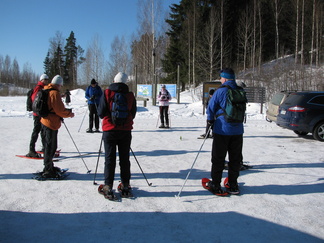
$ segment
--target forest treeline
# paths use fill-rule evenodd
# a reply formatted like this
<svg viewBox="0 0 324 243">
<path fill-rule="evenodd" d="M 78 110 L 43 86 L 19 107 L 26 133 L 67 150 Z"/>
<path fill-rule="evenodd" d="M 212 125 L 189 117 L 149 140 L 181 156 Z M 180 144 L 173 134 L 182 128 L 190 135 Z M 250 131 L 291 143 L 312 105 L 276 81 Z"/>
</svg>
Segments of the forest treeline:
<svg viewBox="0 0 324 243">
<path fill-rule="evenodd" d="M 257 86 L 266 87 L 267 97 L 280 90 L 324 90 L 323 52 L 324 20 L 324 0 L 183 0 L 176 4 L 171 5 L 167 12 L 163 11 L 160 0 L 138 0 L 138 30 L 134 32 L 129 43 L 124 36 L 116 36 L 111 46 L 110 52 L 106 56 L 102 49 L 99 35 L 94 37 L 90 46 L 84 50 L 77 44 L 77 33 L 71 32 L 69 37 L 64 38 L 60 32 L 55 33 L 55 37 L 51 38 L 48 53 L 44 53 L 44 72 L 51 77 L 60 73 L 64 78 L 65 84 L 71 88 L 76 88 L 94 78 L 102 84 L 109 84 L 113 78 L 114 74 L 120 71 L 128 73 L 131 78 L 137 78 L 138 82 L 144 84 L 175 83 L 179 80 L 182 90 L 195 87 L 203 82 L 218 79 L 218 71 L 225 67 L 232 67 L 237 72 L 237 78 L 243 79 L 247 86 Z M 7 56 L 0 55 L 0 83 L 8 83 L 18 86 L 27 87 L 36 82 L 39 75 L 34 73 L 29 65 L 24 65 L 21 71 L 18 62 Z M 152 11 L 146 11 L 149 5 Z"/>
</svg>

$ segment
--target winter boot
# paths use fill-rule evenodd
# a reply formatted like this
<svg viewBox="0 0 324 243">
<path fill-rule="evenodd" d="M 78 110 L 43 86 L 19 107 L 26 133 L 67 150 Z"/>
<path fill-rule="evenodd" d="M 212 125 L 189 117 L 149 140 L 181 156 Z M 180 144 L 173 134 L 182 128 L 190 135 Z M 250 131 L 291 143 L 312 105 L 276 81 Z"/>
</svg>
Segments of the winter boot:
<svg viewBox="0 0 324 243">
<path fill-rule="evenodd" d="M 44 178 L 48 178 L 57 179 L 61 177 L 61 174 L 59 173 L 55 170 L 51 171 L 47 171 L 43 172 L 42 177 Z"/>
<path fill-rule="evenodd" d="M 128 198 L 133 197 L 132 191 L 131 190 L 131 186 L 129 184 L 125 183 L 126 184 L 120 183 L 118 186 L 118 190 L 123 198 Z"/>
<path fill-rule="evenodd" d="M 236 195 L 240 194 L 240 193 L 239 189 L 238 184 L 232 185 L 228 183 L 228 187 L 230 188 L 227 188 L 227 192 L 232 195 Z"/>
<path fill-rule="evenodd" d="M 160 128 L 165 128 L 165 126 L 163 122 L 159 127 Z"/>
<path fill-rule="evenodd" d="M 41 158 L 41 155 L 34 151 L 29 151 L 28 155 L 27 153 L 26 156 L 26 157 L 37 158 Z"/>
<path fill-rule="evenodd" d="M 229 194 L 226 191 L 222 190 L 220 185 L 216 185 L 211 181 L 209 181 L 207 186 L 210 188 L 208 190 L 214 194 L 218 196 L 225 196 Z"/>
<path fill-rule="evenodd" d="M 112 185 L 104 185 L 102 189 L 103 194 L 106 199 L 113 201 L 117 200 L 117 198 L 112 189 Z"/>
<path fill-rule="evenodd" d="M 89 129 L 86 130 L 87 133 L 93 133 L 93 130 L 89 128 Z"/>
</svg>

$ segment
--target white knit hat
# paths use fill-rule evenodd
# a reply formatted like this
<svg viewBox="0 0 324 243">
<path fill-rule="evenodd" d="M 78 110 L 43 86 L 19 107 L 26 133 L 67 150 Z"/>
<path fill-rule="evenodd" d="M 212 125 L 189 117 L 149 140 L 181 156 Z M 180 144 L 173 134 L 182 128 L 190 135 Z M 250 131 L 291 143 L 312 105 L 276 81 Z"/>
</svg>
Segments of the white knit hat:
<svg viewBox="0 0 324 243">
<path fill-rule="evenodd" d="M 126 83 L 128 78 L 128 77 L 125 73 L 119 72 L 115 77 L 114 79 L 114 83 Z"/>
<path fill-rule="evenodd" d="M 56 75 L 52 80 L 51 84 L 52 83 L 53 84 L 62 85 L 63 87 L 63 79 L 60 75 Z"/>
<path fill-rule="evenodd" d="M 39 80 L 41 81 L 42 80 L 49 79 L 48 75 L 44 74 L 41 75 Z"/>
</svg>

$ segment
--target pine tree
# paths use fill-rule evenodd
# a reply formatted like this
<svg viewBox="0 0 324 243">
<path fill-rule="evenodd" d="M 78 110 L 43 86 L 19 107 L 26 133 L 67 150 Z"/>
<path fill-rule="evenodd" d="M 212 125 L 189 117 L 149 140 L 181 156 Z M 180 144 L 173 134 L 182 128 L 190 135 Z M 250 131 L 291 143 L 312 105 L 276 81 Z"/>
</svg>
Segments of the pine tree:
<svg viewBox="0 0 324 243">
<path fill-rule="evenodd" d="M 65 59 L 64 80 L 66 84 L 66 85 L 70 85 L 73 87 L 75 86 L 77 79 L 76 81 L 77 75 L 77 53 L 78 49 L 76 46 L 76 38 L 74 37 L 74 33 L 75 32 L 71 31 L 70 35 L 66 40 L 67 42 L 64 49 Z"/>
</svg>

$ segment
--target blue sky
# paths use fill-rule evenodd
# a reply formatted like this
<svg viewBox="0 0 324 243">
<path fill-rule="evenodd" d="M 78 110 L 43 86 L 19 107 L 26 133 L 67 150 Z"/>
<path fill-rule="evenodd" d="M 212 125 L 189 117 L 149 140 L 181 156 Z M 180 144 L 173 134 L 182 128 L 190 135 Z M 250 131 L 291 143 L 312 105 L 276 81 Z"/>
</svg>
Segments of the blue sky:
<svg viewBox="0 0 324 243">
<path fill-rule="evenodd" d="M 49 48 L 49 40 L 54 37 L 57 31 L 61 32 L 64 38 L 68 37 L 72 30 L 78 43 L 85 51 L 95 36 L 99 36 L 100 40 L 101 46 L 107 59 L 111 43 L 116 36 L 124 36 L 129 39 L 133 33 L 136 33 L 138 27 L 137 8 L 137 0 L 41 0 L 0 0 L 0 55 L 4 56 L 9 55 L 12 61 L 16 58 L 22 71 L 24 63 L 29 63 L 32 69 L 38 74 L 43 73 L 43 62 Z M 154 0 L 157 1 L 162 1 L 164 9 L 167 10 L 169 5 L 180 2 L 180 0 Z"/>
</svg>

